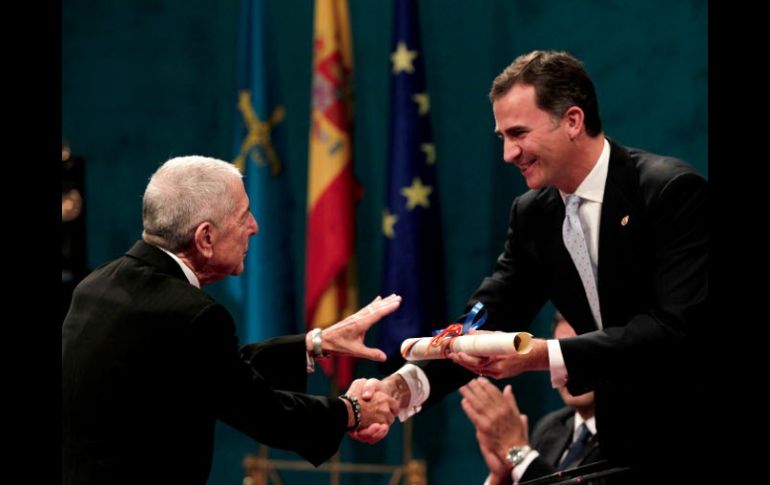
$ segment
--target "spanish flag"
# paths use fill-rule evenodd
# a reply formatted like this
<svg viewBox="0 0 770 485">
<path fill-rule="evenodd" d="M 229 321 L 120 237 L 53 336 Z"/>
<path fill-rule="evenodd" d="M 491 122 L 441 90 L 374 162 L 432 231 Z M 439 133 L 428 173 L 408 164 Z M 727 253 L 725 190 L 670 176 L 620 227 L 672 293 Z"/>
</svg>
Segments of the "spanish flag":
<svg viewBox="0 0 770 485">
<path fill-rule="evenodd" d="M 326 327 L 353 313 L 357 307 L 357 287 L 353 262 L 355 249 L 355 203 L 358 197 L 358 188 L 353 176 L 352 161 L 352 44 L 346 0 L 315 0 L 311 127 L 310 127 L 308 185 L 308 217 L 307 222 L 305 312 L 308 328 Z M 339 389 L 347 388 L 352 380 L 353 361 L 347 357 L 336 357 L 319 361 L 327 374 L 335 374 Z"/>
</svg>

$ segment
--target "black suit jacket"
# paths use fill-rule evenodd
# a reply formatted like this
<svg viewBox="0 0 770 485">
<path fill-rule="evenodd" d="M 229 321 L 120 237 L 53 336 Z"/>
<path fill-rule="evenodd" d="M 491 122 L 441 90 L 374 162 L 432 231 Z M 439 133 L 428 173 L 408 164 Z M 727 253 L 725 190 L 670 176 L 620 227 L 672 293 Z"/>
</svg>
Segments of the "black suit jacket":
<svg viewBox="0 0 770 485">
<path fill-rule="evenodd" d="M 621 464 L 632 463 L 640 469 L 652 462 L 650 452 L 657 458 L 678 457 L 699 443 L 693 411 L 707 401 L 699 365 L 706 361 L 704 340 L 707 333 L 708 261 L 707 182 L 688 165 L 679 160 L 621 146 L 611 141 L 611 152 L 602 208 L 599 241 L 598 286 L 604 330 L 596 329 L 580 278 L 561 238 L 565 207 L 557 189 L 552 187 L 529 191 L 513 201 L 507 238 L 492 275 L 484 279 L 469 301 L 469 305 L 481 300 L 490 314 L 485 328 L 516 332 L 527 329 L 545 302 L 550 299 L 580 335 L 560 342 L 569 378 L 567 386 L 573 395 L 595 389 L 597 427 L 604 456 Z M 426 407 L 475 376 L 448 361 L 434 361 L 422 365 L 430 381 L 431 391 Z"/>
<path fill-rule="evenodd" d="M 571 443 L 574 432 L 574 419 L 575 411 L 571 408 L 565 407 L 548 414 L 541 418 L 534 429 L 530 442 L 531 446 L 540 453 L 530 464 L 522 477 L 521 482 L 556 473 L 558 465 L 564 452 Z M 603 459 L 598 443 L 598 435 L 592 435 L 581 457 L 575 462 L 574 466 L 580 466 L 599 461 Z"/>
<path fill-rule="evenodd" d="M 63 483 L 169 483 L 202 484 L 207 480 L 211 466 L 215 421 L 219 419 L 268 446 L 293 450 L 316 465 L 330 457 L 337 449 L 347 426 L 347 407 L 339 400 L 300 394 L 306 383 L 305 336 L 283 337 L 239 351 L 233 321 L 227 310 L 188 282 L 178 264 L 158 248 L 139 241 L 122 257 L 97 269 L 78 285 L 62 329 L 62 367 Z"/>
</svg>

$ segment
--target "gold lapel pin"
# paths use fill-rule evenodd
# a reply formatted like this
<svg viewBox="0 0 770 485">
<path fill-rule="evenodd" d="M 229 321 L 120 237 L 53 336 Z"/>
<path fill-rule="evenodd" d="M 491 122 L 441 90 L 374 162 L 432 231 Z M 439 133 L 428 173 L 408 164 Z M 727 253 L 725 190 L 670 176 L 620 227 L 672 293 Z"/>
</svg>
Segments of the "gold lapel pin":
<svg viewBox="0 0 770 485">
<path fill-rule="evenodd" d="M 623 226 L 623 227 L 627 225 L 629 221 L 629 215 L 625 215 L 621 220 L 621 226 Z"/>
</svg>

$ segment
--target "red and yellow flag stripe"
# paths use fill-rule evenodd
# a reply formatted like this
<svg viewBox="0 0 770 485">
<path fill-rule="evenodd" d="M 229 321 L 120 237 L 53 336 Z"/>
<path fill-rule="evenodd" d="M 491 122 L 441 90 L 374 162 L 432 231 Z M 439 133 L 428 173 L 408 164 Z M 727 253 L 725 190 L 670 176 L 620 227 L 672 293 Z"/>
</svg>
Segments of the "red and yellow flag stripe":
<svg viewBox="0 0 770 485">
<path fill-rule="evenodd" d="M 309 328 L 328 326 L 354 312 L 357 306 L 357 287 L 354 275 L 355 231 L 355 204 L 358 194 L 352 166 L 352 47 L 348 12 L 346 0 L 315 0 L 311 130 L 309 146 L 305 313 Z M 325 371 L 331 372 L 333 366 L 341 387 L 346 387 L 352 378 L 352 365 L 326 361 Z"/>
</svg>

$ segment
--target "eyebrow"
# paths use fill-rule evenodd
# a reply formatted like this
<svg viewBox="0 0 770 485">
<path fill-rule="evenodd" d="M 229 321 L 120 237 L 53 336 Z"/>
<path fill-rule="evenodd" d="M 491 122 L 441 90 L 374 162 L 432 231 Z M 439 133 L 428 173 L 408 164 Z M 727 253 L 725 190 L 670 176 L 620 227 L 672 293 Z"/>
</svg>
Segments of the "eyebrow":
<svg viewBox="0 0 770 485">
<path fill-rule="evenodd" d="M 500 136 L 505 133 L 512 135 L 516 135 L 530 131 L 531 129 L 523 125 L 515 125 L 510 127 L 509 127 L 502 131 L 497 128 L 494 130 L 495 135 Z"/>
</svg>

